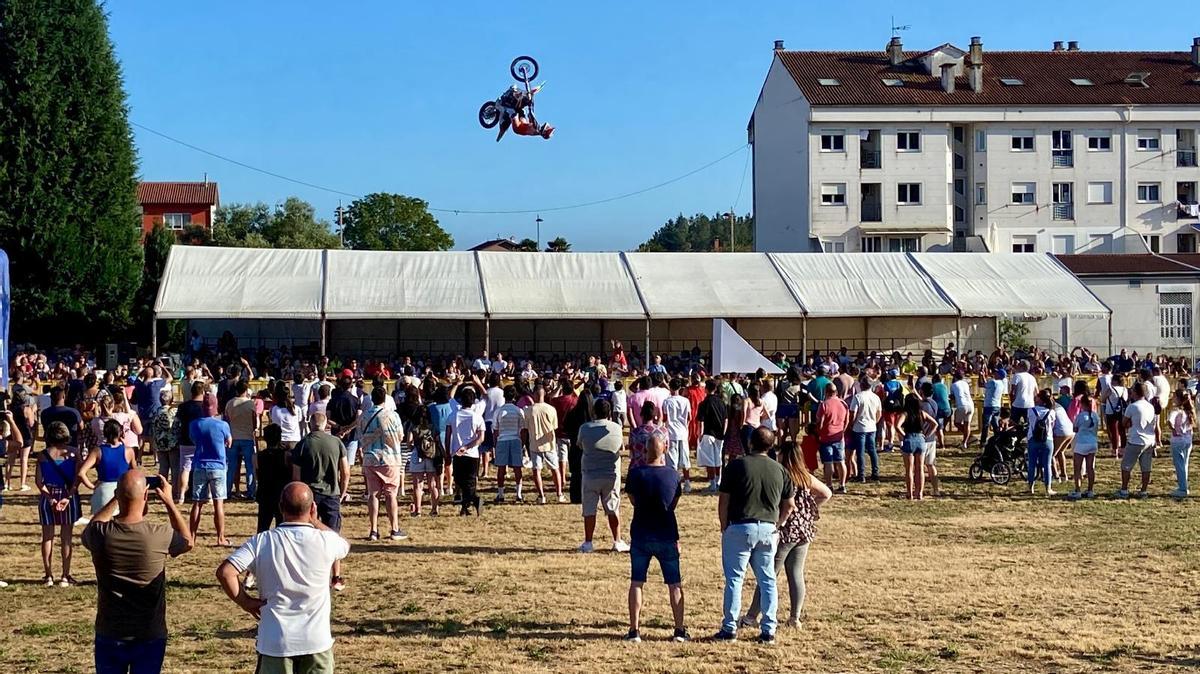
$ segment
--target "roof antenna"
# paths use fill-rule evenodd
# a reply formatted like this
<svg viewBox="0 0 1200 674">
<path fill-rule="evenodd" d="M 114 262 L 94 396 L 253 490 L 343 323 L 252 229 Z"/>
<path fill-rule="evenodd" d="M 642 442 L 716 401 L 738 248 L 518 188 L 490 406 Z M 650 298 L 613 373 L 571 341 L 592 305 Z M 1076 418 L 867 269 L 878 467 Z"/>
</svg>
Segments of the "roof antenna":
<svg viewBox="0 0 1200 674">
<path fill-rule="evenodd" d="M 906 31 L 911 29 L 911 25 L 907 24 L 901 25 L 897 25 L 895 21 L 894 14 L 891 18 L 891 37 L 899 37 L 898 33 L 902 31 Z"/>
</svg>

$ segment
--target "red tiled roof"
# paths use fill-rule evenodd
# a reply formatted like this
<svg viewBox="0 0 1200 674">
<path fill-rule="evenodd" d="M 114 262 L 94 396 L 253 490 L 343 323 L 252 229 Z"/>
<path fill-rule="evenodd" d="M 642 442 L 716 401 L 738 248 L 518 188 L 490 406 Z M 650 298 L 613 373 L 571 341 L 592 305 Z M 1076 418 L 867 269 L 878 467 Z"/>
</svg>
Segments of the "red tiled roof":
<svg viewBox="0 0 1200 674">
<path fill-rule="evenodd" d="M 819 105 L 902 106 L 1007 105 L 1059 105 L 1200 104 L 1200 69 L 1192 64 L 1189 52 L 1003 51 L 983 51 L 983 91 L 977 94 L 970 89 L 966 67 L 957 79 L 955 93 L 949 94 L 942 91 L 939 72 L 925 74 L 914 51 L 903 54 L 906 60 L 893 68 L 884 52 L 842 52 L 786 51 L 776 52 L 810 104 Z M 1123 80 L 1133 72 L 1150 73 L 1146 87 L 1128 85 Z M 904 86 L 892 87 L 882 84 L 882 77 L 904 80 Z M 1023 86 L 1001 85 L 1000 78 L 1015 78 L 1025 81 Z M 841 86 L 821 86 L 818 78 L 837 78 Z M 1071 78 L 1090 78 L 1094 86 L 1072 85 Z"/>
<path fill-rule="evenodd" d="M 1089 254 L 1057 255 L 1056 258 L 1070 271 L 1076 275 L 1110 275 L 1115 276 L 1149 274 L 1179 274 L 1200 275 L 1200 254 L 1165 254 L 1160 256 L 1144 254 Z"/>
<path fill-rule="evenodd" d="M 211 182 L 139 182 L 137 192 L 139 204 L 194 204 L 217 205 L 219 201 L 217 183 Z"/>
<path fill-rule="evenodd" d="M 519 249 L 518 243 L 510 239 L 500 238 L 486 241 L 470 248 L 469 251 L 492 251 L 500 249 L 508 251 L 515 251 Z"/>
</svg>

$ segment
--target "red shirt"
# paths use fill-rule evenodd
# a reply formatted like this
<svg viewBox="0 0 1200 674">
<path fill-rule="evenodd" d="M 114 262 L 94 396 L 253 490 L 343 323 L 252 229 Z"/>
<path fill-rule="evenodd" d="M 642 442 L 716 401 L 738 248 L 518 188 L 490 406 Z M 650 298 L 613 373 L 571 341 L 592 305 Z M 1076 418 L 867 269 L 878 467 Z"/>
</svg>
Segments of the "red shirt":
<svg viewBox="0 0 1200 674">
<path fill-rule="evenodd" d="M 842 440 L 846 429 L 849 414 L 847 406 L 840 398 L 832 397 L 822 402 L 817 410 L 818 438 L 821 443 L 837 442 Z"/>
<path fill-rule="evenodd" d="M 569 394 L 556 397 L 550 400 L 549 404 L 556 410 L 558 418 L 558 427 L 556 431 L 556 436 L 561 439 L 569 439 L 567 435 L 564 427 L 567 415 L 577 405 L 578 397 L 574 394 Z"/>
<path fill-rule="evenodd" d="M 804 462 L 810 473 L 815 471 L 820 467 L 819 454 L 819 443 L 815 435 L 805 435 L 801 441 L 801 449 Z"/>
</svg>

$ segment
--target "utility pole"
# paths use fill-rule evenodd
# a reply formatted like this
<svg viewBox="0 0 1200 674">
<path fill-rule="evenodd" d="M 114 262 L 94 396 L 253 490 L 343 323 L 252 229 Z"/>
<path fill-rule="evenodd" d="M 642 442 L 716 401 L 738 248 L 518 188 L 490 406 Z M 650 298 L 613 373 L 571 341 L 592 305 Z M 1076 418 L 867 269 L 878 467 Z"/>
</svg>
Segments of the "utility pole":
<svg viewBox="0 0 1200 674">
<path fill-rule="evenodd" d="M 735 252 L 734 227 L 734 220 L 735 216 L 732 208 L 727 214 L 729 218 L 730 226 L 730 233 L 729 248 L 730 252 Z"/>
<path fill-rule="evenodd" d="M 344 248 L 344 238 L 343 217 L 345 210 L 342 206 L 340 201 L 335 211 L 336 217 L 336 222 L 340 244 Z"/>
<path fill-rule="evenodd" d="M 538 213 L 535 220 L 536 228 L 536 244 L 535 248 L 539 253 L 541 251 L 540 244 L 540 228 L 543 220 Z"/>
</svg>

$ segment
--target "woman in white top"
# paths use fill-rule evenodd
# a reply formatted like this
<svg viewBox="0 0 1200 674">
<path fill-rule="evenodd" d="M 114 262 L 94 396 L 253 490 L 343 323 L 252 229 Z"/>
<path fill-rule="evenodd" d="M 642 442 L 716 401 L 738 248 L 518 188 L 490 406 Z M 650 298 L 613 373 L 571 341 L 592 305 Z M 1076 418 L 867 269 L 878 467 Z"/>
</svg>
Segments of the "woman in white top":
<svg viewBox="0 0 1200 674">
<path fill-rule="evenodd" d="M 1195 421 L 1195 414 L 1192 401 L 1185 390 L 1177 390 L 1173 393 L 1171 410 L 1168 416 L 1168 424 L 1171 430 L 1170 447 L 1177 480 L 1177 489 L 1170 494 L 1177 498 L 1185 498 L 1188 494 L 1188 473 L 1190 453 L 1192 446 L 1192 434 Z"/>
<path fill-rule="evenodd" d="M 300 427 L 302 418 L 291 388 L 285 381 L 281 385 L 277 385 L 274 398 L 275 404 L 270 411 L 269 416 L 271 422 L 281 426 L 281 445 L 289 451 L 302 439 Z"/>
<path fill-rule="evenodd" d="M 1050 389 L 1043 389 L 1037 393 L 1034 406 L 1027 411 L 1027 440 L 1028 456 L 1026 477 L 1030 493 L 1035 494 L 1035 484 L 1039 477 L 1043 480 L 1046 496 L 1053 496 L 1052 481 L 1053 428 L 1055 423 L 1055 405 Z"/>
<path fill-rule="evenodd" d="M 1099 416 L 1094 410 L 1094 400 L 1086 391 L 1079 399 L 1079 410 L 1073 423 L 1074 432 L 1073 465 L 1074 488 L 1069 497 L 1073 499 L 1094 497 L 1095 465 L 1095 456 L 1098 449 L 1098 433 L 1101 423 Z M 1088 487 L 1087 492 L 1080 493 L 1081 473 L 1084 469 L 1087 473 Z"/>
<path fill-rule="evenodd" d="M 1056 402 L 1054 407 L 1053 428 L 1053 444 L 1052 467 L 1055 479 L 1066 482 L 1067 478 L 1065 454 L 1066 449 L 1071 446 L 1074 435 L 1074 427 L 1066 408 Z"/>
<path fill-rule="evenodd" d="M 479 447 L 484 438 L 485 425 L 481 415 L 475 410 L 476 394 L 474 387 L 467 386 L 459 394 L 459 406 L 453 417 L 445 421 L 445 446 L 449 447 L 449 451 L 452 458 L 452 469 L 454 481 L 462 497 L 460 515 L 469 515 L 469 508 L 474 507 L 477 517 L 481 512 L 482 499 L 476 493 L 480 455 Z"/>
</svg>

